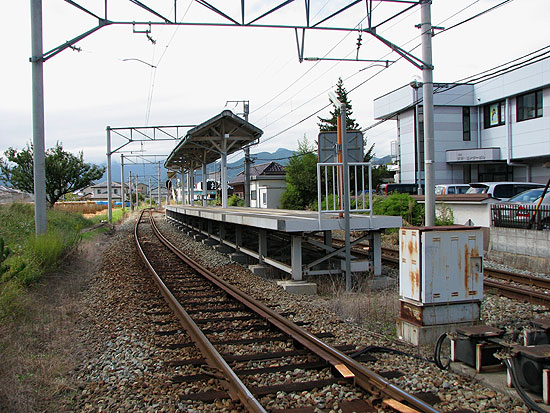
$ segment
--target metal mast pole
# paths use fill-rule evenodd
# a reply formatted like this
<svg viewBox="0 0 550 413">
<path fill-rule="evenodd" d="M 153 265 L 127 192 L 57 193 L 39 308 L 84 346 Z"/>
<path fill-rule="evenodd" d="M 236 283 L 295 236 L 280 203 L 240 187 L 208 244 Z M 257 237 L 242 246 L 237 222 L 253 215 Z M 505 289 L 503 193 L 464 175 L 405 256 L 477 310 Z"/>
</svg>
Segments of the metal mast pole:
<svg viewBox="0 0 550 413">
<path fill-rule="evenodd" d="M 150 207 L 152 207 L 152 200 L 151 183 L 151 177 L 149 177 L 148 180 L 148 188 L 150 204 Z"/>
<path fill-rule="evenodd" d="M 207 173 L 206 169 L 207 165 L 205 160 L 203 160 L 202 163 L 202 206 L 207 206 L 208 189 L 207 178 Z"/>
<path fill-rule="evenodd" d="M 124 175 L 124 156 L 125 155 L 121 154 L 121 201 L 122 202 L 121 206 L 124 212 L 125 206 L 125 191 L 124 184 L 125 186 Z"/>
<path fill-rule="evenodd" d="M 345 232 L 345 262 L 346 284 L 346 291 L 350 292 L 352 288 L 351 283 L 351 264 L 350 241 L 350 200 L 348 156 L 347 150 L 346 127 L 346 108 L 345 103 L 341 102 L 340 108 L 341 114 L 340 113 L 341 122 L 340 120 L 342 140 L 342 156 L 343 178 L 343 200 L 344 210 Z"/>
<path fill-rule="evenodd" d="M 222 144 L 221 163 L 221 167 L 220 176 L 222 192 L 221 193 L 222 208 L 228 208 L 228 198 L 227 175 L 227 142 L 229 138 L 229 134 L 224 133 L 223 136 Z"/>
<path fill-rule="evenodd" d="M 46 208 L 45 145 L 44 122 L 44 98 L 43 75 L 43 61 L 42 24 L 42 0 L 31 0 L 31 14 L 32 82 L 33 144 L 33 176 L 34 189 L 35 233 L 38 235 L 46 233 L 47 227 Z"/>
<path fill-rule="evenodd" d="M 244 163 L 245 161 L 244 168 L 245 179 L 244 184 L 244 193 L 245 207 L 250 207 L 250 162 L 251 164 L 250 155 L 250 149 L 247 145 L 244 150 L 245 156 Z M 247 101 L 243 101 L 244 111 L 244 117 L 246 121 L 248 121 L 249 109 L 249 105 Z"/>
<path fill-rule="evenodd" d="M 158 206 L 159 208 L 162 206 L 161 201 L 161 169 L 160 162 L 159 160 L 158 167 Z"/>
<path fill-rule="evenodd" d="M 425 226 L 431 226 L 435 225 L 435 215 L 434 148 L 434 124 L 433 83 L 432 44 L 431 5 L 431 0 L 424 0 L 421 6 L 421 20 L 422 58 L 425 63 L 423 67 L 423 79 L 424 133 L 425 169 Z"/>
<path fill-rule="evenodd" d="M 130 170 L 129 172 L 129 194 L 130 210 L 133 211 L 134 209 L 132 195 L 132 174 Z"/>
<path fill-rule="evenodd" d="M 135 203 L 136 211 L 139 207 L 138 188 L 138 176 L 136 173 L 135 180 Z"/>
<path fill-rule="evenodd" d="M 346 133 L 346 105 L 342 102 L 340 106 L 340 123 L 342 131 L 342 163 L 344 186 L 344 192 L 343 196 L 344 206 L 344 228 L 346 235 L 346 291 L 351 291 L 351 267 L 350 236 L 349 201 L 350 203 L 349 188 L 349 178 L 348 155 Z"/>
<path fill-rule="evenodd" d="M 109 126 L 107 126 L 107 181 L 108 203 L 108 222 L 112 224 L 112 181 L 111 146 L 111 131 Z"/>
</svg>

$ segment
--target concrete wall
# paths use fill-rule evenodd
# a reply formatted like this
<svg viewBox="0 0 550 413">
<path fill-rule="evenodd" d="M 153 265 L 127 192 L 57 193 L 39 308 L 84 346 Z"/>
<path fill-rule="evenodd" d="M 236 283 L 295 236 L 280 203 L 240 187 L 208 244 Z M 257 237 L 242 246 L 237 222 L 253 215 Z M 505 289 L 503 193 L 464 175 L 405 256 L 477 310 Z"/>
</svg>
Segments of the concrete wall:
<svg viewBox="0 0 550 413">
<path fill-rule="evenodd" d="M 491 236 L 490 249 L 495 250 L 550 259 L 550 231 L 543 231 L 509 228 L 493 227 L 491 230 Z"/>
<path fill-rule="evenodd" d="M 550 231 L 541 231 L 510 228 L 491 227 L 489 248 L 487 252 L 487 257 L 492 260 L 518 268 L 541 273 L 548 273 L 548 269 L 550 265 Z"/>
</svg>

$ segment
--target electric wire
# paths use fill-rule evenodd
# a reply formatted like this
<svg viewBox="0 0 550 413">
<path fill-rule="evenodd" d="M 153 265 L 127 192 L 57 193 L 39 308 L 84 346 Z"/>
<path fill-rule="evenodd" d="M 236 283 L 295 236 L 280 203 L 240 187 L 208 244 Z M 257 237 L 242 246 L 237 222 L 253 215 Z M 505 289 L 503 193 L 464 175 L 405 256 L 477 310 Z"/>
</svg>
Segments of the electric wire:
<svg viewBox="0 0 550 413">
<path fill-rule="evenodd" d="M 472 20 L 496 9 L 504 5 L 513 1 L 514 0 L 505 0 L 500 3 L 481 12 L 462 21 L 440 31 L 434 34 L 434 36 L 438 35 L 442 33 L 457 27 Z"/>
<path fill-rule="evenodd" d="M 320 112 L 330 106 L 329 104 L 309 115 L 297 122 L 277 133 L 259 142 L 259 145 L 268 141 L 280 135 L 297 126 Z M 446 29 L 446 31 L 459 26 L 462 24 L 472 20 L 498 8 L 514 0 L 505 0 L 497 5 L 483 11 L 465 20 Z M 387 68 L 385 68 L 349 90 L 348 93 L 350 93 L 362 86 Z M 365 131 L 381 124 L 390 119 L 392 117 L 388 117 L 362 130 Z M 419 47 L 420 43 L 408 51 L 409 53 Z M 400 61 L 403 57 L 400 57 L 394 61 L 390 66 Z M 421 36 L 421 34 L 406 42 L 404 45 Z M 461 10 L 461 11 L 475 4 L 478 0 Z M 457 15 L 459 13 L 455 13 L 453 16 Z M 444 20 L 450 19 L 448 18 Z"/>
<path fill-rule="evenodd" d="M 181 26 L 177 25 L 171 36 L 160 57 L 152 71 L 150 81 L 150 85 L 147 103 L 145 125 L 147 126 L 149 125 L 149 121 L 154 91 L 156 78 L 157 69 L 164 57 L 168 49 L 175 37 L 178 31 Z M 186 16 L 190 8 L 193 3 L 193 0 L 190 0 L 188 6 L 181 19 L 180 24 Z M 154 53 L 153 58 L 154 60 Z"/>
</svg>

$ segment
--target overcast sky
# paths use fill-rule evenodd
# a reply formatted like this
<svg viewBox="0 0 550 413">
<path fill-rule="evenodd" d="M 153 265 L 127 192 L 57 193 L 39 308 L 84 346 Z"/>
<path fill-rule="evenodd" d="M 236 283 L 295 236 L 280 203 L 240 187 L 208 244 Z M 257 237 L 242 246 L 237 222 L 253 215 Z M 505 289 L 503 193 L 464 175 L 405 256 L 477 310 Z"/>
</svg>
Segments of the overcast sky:
<svg viewBox="0 0 550 413">
<path fill-rule="evenodd" d="M 318 136 L 317 117 L 313 116 L 295 127 L 290 127 L 320 109 L 329 102 L 327 93 L 341 76 L 348 91 L 365 82 L 350 94 L 355 118 L 363 128 L 373 124 L 373 99 L 421 77 L 421 71 L 402 59 L 387 69 L 364 62 L 299 62 L 294 31 L 285 29 L 153 26 L 151 34 L 154 44 L 143 33 L 133 33 L 132 25 L 112 25 L 101 29 L 77 44 L 81 51 L 66 50 L 44 63 L 46 148 L 61 140 L 65 149 L 74 152 L 83 151 L 87 162 L 105 163 L 106 126 L 116 127 L 199 124 L 227 108 L 240 113 L 242 106 L 225 105 L 227 100 L 250 100 L 249 120 L 264 131 L 261 143 L 251 152 L 272 151 L 282 147 L 294 150 L 304 134 L 311 142 Z M 550 39 L 550 0 L 514 0 L 493 11 L 433 37 L 434 82 L 452 82 L 520 57 L 548 44 Z M 0 116 L 0 149 L 2 153 L 9 147 L 22 148 L 32 140 L 30 9 L 30 0 L 9 2 L 2 7 L 3 20 L 0 30 L 2 48 Z M 43 31 L 45 52 L 94 27 L 98 21 L 63 0 L 43 1 Z M 357 33 L 311 30 L 306 33 L 304 57 L 356 58 Z M 449 27 L 497 4 L 503 0 L 432 0 L 432 25 Z M 420 7 L 416 7 L 379 28 L 379 34 L 407 50 L 419 45 Z M 148 21 L 156 18 L 127 0 L 109 0 L 109 19 L 119 21 Z M 380 157 L 390 153 L 390 142 L 396 139 L 396 126 L 393 120 L 366 132 L 368 141 L 375 144 L 376 155 Z M 193 0 L 177 0 L 178 20 L 189 21 L 223 21 Z M 395 59 L 400 57 L 365 32 L 358 55 L 360 59 Z M 263 22 L 267 24 L 304 24 L 304 1 L 297 1 Z M 364 1 L 331 20 L 330 27 L 354 27 L 366 17 Z M 350 0 L 311 0 L 313 21 L 329 15 Z M 374 1 L 374 25 L 402 9 L 403 5 Z M 283 1 L 247 1 L 247 16 L 257 16 Z M 212 4 L 239 20 L 239 0 L 211 0 Z M 169 17 L 173 16 L 173 0 L 141 0 Z M 169 153 L 174 143 L 157 143 L 142 147 L 149 154 Z M 104 0 L 74 0 L 102 17 Z M 421 58 L 419 46 L 412 53 Z M 319 114 L 329 116 L 328 108 Z M 139 59 L 157 68 L 132 59 Z"/>
</svg>

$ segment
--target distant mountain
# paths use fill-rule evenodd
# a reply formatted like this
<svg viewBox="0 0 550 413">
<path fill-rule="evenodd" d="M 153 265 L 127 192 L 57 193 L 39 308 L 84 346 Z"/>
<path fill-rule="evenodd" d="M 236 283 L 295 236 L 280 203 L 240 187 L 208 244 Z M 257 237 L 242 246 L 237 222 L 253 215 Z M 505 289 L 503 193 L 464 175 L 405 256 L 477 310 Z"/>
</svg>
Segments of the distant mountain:
<svg viewBox="0 0 550 413">
<path fill-rule="evenodd" d="M 284 166 L 288 165 L 289 158 L 293 155 L 294 151 L 287 149 L 283 148 L 279 148 L 276 152 L 272 153 L 268 152 L 262 152 L 250 155 L 255 165 L 269 162 L 274 161 Z M 231 163 L 228 163 L 228 180 L 231 181 L 241 172 L 244 171 L 244 155 L 237 160 Z"/>
<path fill-rule="evenodd" d="M 392 162 L 392 158 L 391 155 L 387 155 L 381 158 L 373 157 L 373 162 L 374 164 L 385 165 Z"/>
<path fill-rule="evenodd" d="M 127 182 L 130 170 L 133 176 L 138 175 L 138 181 L 147 184 L 151 177 L 151 185 L 155 188 L 158 171 L 158 164 L 132 165 L 125 164 L 125 182 Z M 261 152 L 250 155 L 255 165 L 264 163 L 274 161 L 284 166 L 288 164 L 290 157 L 293 155 L 294 151 L 284 148 L 279 148 L 276 152 L 272 153 L 268 152 Z M 233 180 L 238 174 L 244 170 L 244 155 L 240 151 L 238 159 L 228 164 L 228 169 L 227 173 L 229 181 Z M 119 182 L 121 178 L 120 164 L 112 161 L 112 180 Z M 391 162 L 391 156 L 388 155 L 381 158 L 374 157 L 373 162 L 377 164 L 386 164 Z M 167 180 L 166 170 L 161 164 L 161 182 L 163 183 Z M 208 165 L 207 170 L 209 174 L 214 171 L 214 165 Z M 102 178 L 96 182 L 106 181 L 107 177 L 106 171 Z M 219 163 L 217 163 L 215 168 L 219 168 Z"/>
</svg>

